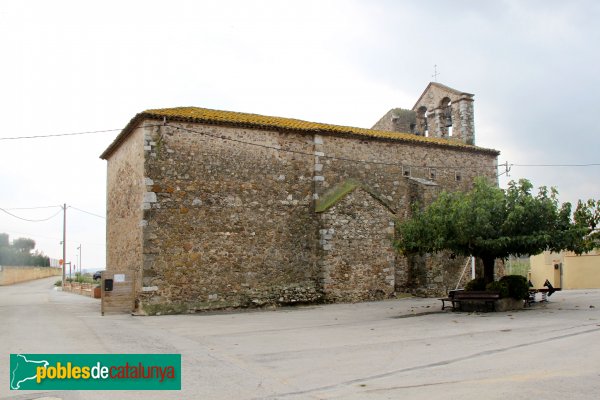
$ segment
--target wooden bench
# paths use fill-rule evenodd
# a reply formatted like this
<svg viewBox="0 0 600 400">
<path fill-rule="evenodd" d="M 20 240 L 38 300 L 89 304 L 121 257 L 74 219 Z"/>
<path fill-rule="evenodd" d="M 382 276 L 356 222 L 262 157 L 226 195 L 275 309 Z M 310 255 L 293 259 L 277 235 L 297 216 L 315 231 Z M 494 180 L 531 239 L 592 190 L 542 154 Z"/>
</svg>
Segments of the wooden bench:
<svg viewBox="0 0 600 400">
<path fill-rule="evenodd" d="M 454 294 L 452 304 L 453 302 L 453 308 L 456 309 L 461 310 L 461 302 L 466 301 L 483 302 L 485 306 L 489 308 L 491 311 L 495 311 L 495 301 L 500 299 L 500 292 L 482 291 L 459 291 Z"/>
<path fill-rule="evenodd" d="M 453 309 L 454 311 L 455 305 L 454 297 L 457 292 L 463 291 L 463 289 L 457 289 L 455 290 L 450 290 L 448 293 L 448 297 L 443 298 L 439 298 L 440 301 L 442 301 L 442 310 L 449 307 Z M 446 302 L 450 303 L 452 305 L 445 306 Z"/>
</svg>

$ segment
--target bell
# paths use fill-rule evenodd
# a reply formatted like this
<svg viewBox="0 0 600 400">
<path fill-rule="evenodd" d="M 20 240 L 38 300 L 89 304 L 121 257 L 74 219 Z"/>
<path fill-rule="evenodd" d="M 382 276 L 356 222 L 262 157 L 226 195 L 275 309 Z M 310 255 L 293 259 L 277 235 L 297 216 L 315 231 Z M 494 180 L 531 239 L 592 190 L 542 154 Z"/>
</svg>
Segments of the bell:
<svg viewBox="0 0 600 400">
<path fill-rule="evenodd" d="M 446 127 L 448 127 L 452 126 L 452 118 L 451 107 L 449 106 L 445 109 L 444 113 L 445 119 L 445 123 Z"/>
</svg>

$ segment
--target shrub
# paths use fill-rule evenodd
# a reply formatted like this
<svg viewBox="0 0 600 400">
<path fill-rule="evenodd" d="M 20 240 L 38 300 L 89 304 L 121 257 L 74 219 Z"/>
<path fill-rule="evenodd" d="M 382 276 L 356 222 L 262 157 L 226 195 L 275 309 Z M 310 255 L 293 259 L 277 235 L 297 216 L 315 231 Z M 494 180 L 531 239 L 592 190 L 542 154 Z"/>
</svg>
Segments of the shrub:
<svg viewBox="0 0 600 400">
<path fill-rule="evenodd" d="M 520 275 L 508 275 L 503 277 L 498 281 L 492 282 L 486 285 L 484 280 L 482 277 L 469 281 L 465 286 L 465 290 L 470 291 L 492 291 L 500 293 L 501 298 L 507 297 L 511 297 L 517 300 L 521 300 L 527 298 L 529 293 L 529 286 L 526 278 Z"/>
<path fill-rule="evenodd" d="M 489 283 L 486 287 L 486 291 L 497 292 L 501 293 L 500 294 L 500 298 L 510 297 L 509 296 L 509 288 L 507 283 L 502 281 L 496 281 Z"/>
<path fill-rule="evenodd" d="M 92 276 L 89 274 L 81 274 L 78 272 L 76 272 L 75 275 L 74 281 L 80 283 L 94 283 Z"/>
<path fill-rule="evenodd" d="M 54 286 L 61 287 L 62 285 L 62 280 L 57 280 L 54 285 Z"/>
<path fill-rule="evenodd" d="M 486 290 L 486 286 L 485 281 L 483 277 L 479 277 L 468 282 L 465 286 L 465 290 L 470 291 L 482 291 Z"/>
<path fill-rule="evenodd" d="M 529 294 L 529 288 L 527 279 L 523 276 L 519 275 L 508 275 L 501 278 L 499 282 L 506 284 L 508 289 L 508 296 L 518 300 L 521 300 L 527 298 Z"/>
</svg>

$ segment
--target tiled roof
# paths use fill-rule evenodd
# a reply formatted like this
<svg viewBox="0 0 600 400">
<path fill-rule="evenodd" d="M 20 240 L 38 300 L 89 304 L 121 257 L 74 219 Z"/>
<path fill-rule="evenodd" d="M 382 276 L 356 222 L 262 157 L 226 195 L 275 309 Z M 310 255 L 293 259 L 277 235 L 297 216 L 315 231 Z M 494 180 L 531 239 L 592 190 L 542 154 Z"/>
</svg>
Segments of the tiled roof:
<svg viewBox="0 0 600 400">
<path fill-rule="evenodd" d="M 343 136 L 351 136 L 417 143 L 487 152 L 498 154 L 497 150 L 485 149 L 460 142 L 438 138 L 421 137 L 412 134 L 384 131 L 312 122 L 289 118 L 276 117 L 245 113 L 216 110 L 194 107 L 177 107 L 179 108 L 156 109 L 147 110 L 136 115 L 100 157 L 106 159 L 130 133 L 141 120 L 148 119 L 163 120 L 177 122 L 190 122 L 259 129 L 292 131 L 303 133 L 313 133 Z"/>
</svg>

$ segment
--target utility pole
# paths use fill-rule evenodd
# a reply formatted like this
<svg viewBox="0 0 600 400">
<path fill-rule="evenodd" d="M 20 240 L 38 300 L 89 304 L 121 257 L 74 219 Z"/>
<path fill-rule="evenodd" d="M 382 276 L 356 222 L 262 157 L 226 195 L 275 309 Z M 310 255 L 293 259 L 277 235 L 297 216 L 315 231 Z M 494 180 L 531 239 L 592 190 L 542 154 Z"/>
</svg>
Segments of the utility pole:
<svg viewBox="0 0 600 400">
<path fill-rule="evenodd" d="M 64 288 L 65 279 L 66 267 L 66 212 L 67 206 L 66 208 L 66 203 L 64 203 L 63 208 L 63 242 L 62 240 L 63 248 L 63 274 L 62 284 Z"/>
<path fill-rule="evenodd" d="M 81 243 L 77 249 L 79 250 L 79 260 L 78 260 L 80 276 L 82 273 L 82 266 L 81 261 L 82 257 L 81 252 L 82 254 L 82 246 Z"/>
</svg>

